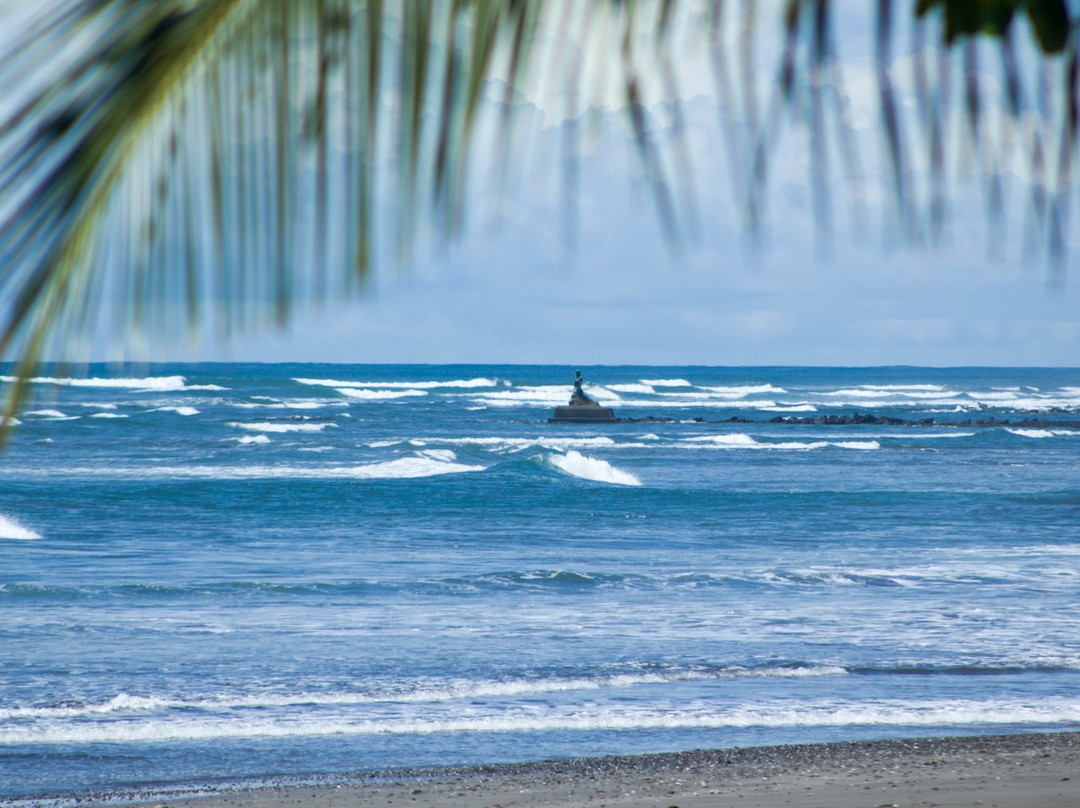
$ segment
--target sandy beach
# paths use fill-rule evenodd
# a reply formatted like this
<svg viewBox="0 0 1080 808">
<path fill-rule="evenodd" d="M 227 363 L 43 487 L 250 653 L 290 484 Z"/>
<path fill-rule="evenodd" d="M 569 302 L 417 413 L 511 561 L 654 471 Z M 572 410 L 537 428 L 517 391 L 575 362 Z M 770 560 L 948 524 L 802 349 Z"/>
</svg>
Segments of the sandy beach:
<svg viewBox="0 0 1080 808">
<path fill-rule="evenodd" d="M 1080 806 L 1080 733 L 1063 733 L 900 740 L 785 746 L 584 759 L 369 775 L 338 785 L 268 788 L 161 803 L 192 808 L 355 808 L 390 805 L 417 808 L 573 808 L 577 806 L 596 808 L 780 808 L 784 806 L 819 806 L 831 808 L 882 808 L 886 806 L 961 806 L 1062 808 Z"/>
</svg>

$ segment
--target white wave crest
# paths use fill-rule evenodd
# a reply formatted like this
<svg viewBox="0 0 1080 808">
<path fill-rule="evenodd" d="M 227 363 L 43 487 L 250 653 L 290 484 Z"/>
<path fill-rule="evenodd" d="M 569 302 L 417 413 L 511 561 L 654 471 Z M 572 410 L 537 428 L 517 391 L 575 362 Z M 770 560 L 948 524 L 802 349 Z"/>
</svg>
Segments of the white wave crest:
<svg viewBox="0 0 1080 808">
<path fill-rule="evenodd" d="M 491 407 L 503 407 L 529 405 L 546 406 L 559 406 L 567 403 L 570 397 L 571 389 L 569 385 L 548 385 L 546 386 L 527 386 L 504 391 L 484 391 L 477 394 L 476 402 Z"/>
<path fill-rule="evenodd" d="M 91 467 L 66 469 L 65 473 L 73 477 L 86 477 L 120 479 L 190 479 L 213 480 L 290 479 L 330 480 L 407 479 L 485 470 L 485 466 L 447 462 L 428 457 L 407 457 L 384 462 L 362 465 L 288 465 L 174 466 L 114 467 L 105 472 L 100 468 Z M 253 443 L 263 443 L 266 436 L 254 436 Z"/>
<path fill-rule="evenodd" d="M 154 412 L 172 412 L 184 416 L 191 416 L 199 414 L 200 411 L 194 407 L 190 406 L 162 406 L 149 411 Z"/>
<path fill-rule="evenodd" d="M 481 448 L 495 453 L 510 452 L 517 452 L 530 448 L 542 448 L 564 452 L 571 449 L 608 448 L 619 446 L 628 446 L 628 444 L 617 444 L 615 440 L 607 436 L 584 437 L 516 437 L 477 436 L 460 438 L 438 437 L 413 438 L 407 442 L 411 445 L 419 447 L 435 444 Z M 400 441 L 379 441 L 367 444 L 370 448 L 380 448 L 393 445 Z"/>
<path fill-rule="evenodd" d="M 241 445 L 263 445 L 268 444 L 271 442 L 268 436 L 263 434 L 259 434 L 257 435 L 247 435 L 228 438 L 227 440 L 236 442 Z"/>
<path fill-rule="evenodd" d="M 444 462 L 451 462 L 457 459 L 455 452 L 448 449 L 430 449 L 419 452 L 420 456 Z"/>
<path fill-rule="evenodd" d="M 107 411 L 92 413 L 89 417 L 93 418 L 110 419 L 122 419 L 130 417 L 126 414 Z"/>
<path fill-rule="evenodd" d="M 134 696 L 124 693 L 100 703 L 0 708 L 0 720 L 56 718 L 74 718 L 115 713 L 133 713 L 166 710 L 234 710 L 291 707 L 364 705 L 386 703 L 423 703 L 432 704 L 468 699 L 540 695 L 581 690 L 634 687 L 640 685 L 709 680 L 727 680 L 753 678 L 796 678 L 847 675 L 848 671 L 840 666 L 822 666 L 750 668 L 734 666 L 711 670 L 675 669 L 645 673 L 627 673 L 585 677 L 556 677 L 509 679 L 500 681 L 459 679 L 425 682 L 414 689 L 376 688 L 366 691 L 346 691 L 279 693 L 219 694 L 187 699 L 151 696 Z"/>
<path fill-rule="evenodd" d="M 21 540 L 34 540 L 43 538 L 39 534 L 25 527 L 13 518 L 0 514 L 0 539 Z"/>
<path fill-rule="evenodd" d="M 294 378 L 294 382 L 312 386 L 324 386 L 336 388 L 411 388 L 420 389 L 451 388 L 464 389 L 499 386 L 501 380 L 490 378 L 476 378 L 464 380 L 407 382 L 390 381 L 386 382 L 376 381 L 357 381 L 326 379 Z"/>
<path fill-rule="evenodd" d="M 805 451 L 819 449 L 831 446 L 838 448 L 856 450 L 876 450 L 881 448 L 881 443 L 875 440 L 853 441 L 793 441 L 771 442 L 759 441 L 749 435 L 742 433 L 732 433 L 719 435 L 700 436 L 686 439 L 680 446 L 686 448 L 740 449 Z"/>
<path fill-rule="evenodd" d="M 865 389 L 884 391 L 921 391 L 938 392 L 947 390 L 945 386 L 934 384 L 903 384 L 881 385 L 868 384 L 860 386 Z"/>
<path fill-rule="evenodd" d="M 736 386 L 705 386 L 701 388 L 719 396 L 731 398 L 740 398 L 747 395 L 767 393 L 787 393 L 786 389 L 766 383 L 767 384 Z"/>
<path fill-rule="evenodd" d="M 1012 428 L 1007 428 L 1006 431 L 1017 436 L 1031 438 L 1050 438 L 1055 435 L 1052 431 L 1045 429 L 1034 429 Z"/>
<path fill-rule="evenodd" d="M 912 726 L 931 727 L 1067 725 L 1080 721 L 1080 701 L 1068 698 L 1024 699 L 1004 698 L 982 700 L 946 699 L 911 702 L 898 699 L 865 702 L 824 700 L 799 704 L 761 702 L 723 708 L 711 700 L 654 706 L 600 702 L 538 709 L 536 705 L 478 707 L 463 714 L 412 714 L 385 716 L 309 716 L 274 711 L 222 716 L 187 715 L 138 721 L 47 722 L 39 726 L 18 725 L 0 729 L 0 745 L 158 742 L 230 738 L 270 738 L 384 734 L 415 735 L 470 732 L 619 731 L 651 729 L 833 727 L 883 727 Z"/>
<path fill-rule="evenodd" d="M 24 412 L 21 414 L 25 417 L 31 417 L 46 418 L 60 420 L 71 420 L 79 416 L 69 416 L 61 411 L 53 409 L 44 409 L 42 410 L 37 410 Z"/>
<path fill-rule="evenodd" d="M 300 410 L 319 409 L 329 406 L 340 407 L 349 406 L 345 402 L 335 399 L 292 399 L 282 400 L 267 396 L 252 396 L 255 401 L 245 402 L 228 402 L 231 406 L 248 409 L 260 408 L 277 409 L 296 409 Z"/>
<path fill-rule="evenodd" d="M 310 433 L 320 432 L 328 426 L 338 426 L 330 422 L 319 422 L 315 423 L 305 422 L 288 423 L 272 422 L 264 422 L 246 423 L 232 422 L 228 425 L 238 428 L 251 431 L 278 433 L 287 433 L 291 432 Z"/>
<path fill-rule="evenodd" d="M 1052 429 L 1007 428 L 1006 431 L 1017 436 L 1038 439 L 1059 436 L 1075 436 L 1080 435 L 1080 432 L 1074 430 Z"/>
<path fill-rule="evenodd" d="M 387 400 L 399 398 L 425 396 L 429 395 L 428 391 L 417 389 L 395 390 L 372 389 L 349 387 L 335 388 L 341 394 L 353 399 L 362 400 Z"/>
<path fill-rule="evenodd" d="M 188 389 L 225 389 L 214 385 L 207 385 L 192 387 L 187 387 L 185 377 L 178 375 L 172 376 L 136 378 L 72 378 L 38 377 L 31 378 L 29 382 L 36 383 L 85 388 L 134 389 L 139 390 L 172 391 Z M 14 382 L 16 377 L 2 376 L 0 380 L 7 382 Z"/>
<path fill-rule="evenodd" d="M 552 465 L 567 473 L 580 478 L 619 485 L 636 486 L 642 485 L 640 479 L 634 474 L 620 470 L 606 461 L 587 457 L 572 449 L 564 455 L 552 455 L 549 459 Z"/>
<path fill-rule="evenodd" d="M 654 387 L 689 387 L 693 386 L 689 381 L 679 378 L 674 379 L 640 379 L 640 383 Z"/>
</svg>

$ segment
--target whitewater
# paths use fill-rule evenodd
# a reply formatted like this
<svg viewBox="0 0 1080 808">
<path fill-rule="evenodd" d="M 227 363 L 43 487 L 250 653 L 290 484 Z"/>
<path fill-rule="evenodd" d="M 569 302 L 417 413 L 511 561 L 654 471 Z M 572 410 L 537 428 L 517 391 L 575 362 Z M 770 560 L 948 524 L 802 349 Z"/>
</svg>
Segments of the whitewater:
<svg viewBox="0 0 1080 808">
<path fill-rule="evenodd" d="M 0 805 L 64 804 L 97 793 L 126 797 L 282 782 L 327 782 L 363 771 L 781 743 L 1077 729 L 1080 724 L 1080 371 L 1065 369 L 582 367 L 588 394 L 621 417 L 615 424 L 554 424 L 547 420 L 570 396 L 575 367 L 558 366 L 146 365 L 128 372 L 95 365 L 74 378 L 43 367 L 0 462 Z"/>
</svg>

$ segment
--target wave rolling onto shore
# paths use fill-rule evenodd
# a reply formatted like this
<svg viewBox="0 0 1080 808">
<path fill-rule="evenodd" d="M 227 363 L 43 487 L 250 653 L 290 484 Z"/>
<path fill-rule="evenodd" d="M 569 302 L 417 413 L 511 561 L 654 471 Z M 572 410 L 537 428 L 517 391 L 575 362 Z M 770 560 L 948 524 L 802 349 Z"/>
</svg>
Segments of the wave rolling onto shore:
<svg viewBox="0 0 1080 808">
<path fill-rule="evenodd" d="M 567 403 L 572 375 L 564 368 L 527 366 L 160 366 L 124 378 L 95 367 L 85 380 L 43 372 L 0 467 L 0 804 L 245 788 L 291 782 L 346 784 L 365 773 L 668 752 L 1007 733 L 1012 756 L 1028 737 L 1080 727 L 1077 504 L 1080 500 L 1080 374 L 1064 369 L 597 368 L 587 373 L 589 395 L 623 419 L 605 424 L 549 424 L 551 409 Z M 1074 761 L 1074 749 L 1061 739 L 1050 759 Z"/>
</svg>

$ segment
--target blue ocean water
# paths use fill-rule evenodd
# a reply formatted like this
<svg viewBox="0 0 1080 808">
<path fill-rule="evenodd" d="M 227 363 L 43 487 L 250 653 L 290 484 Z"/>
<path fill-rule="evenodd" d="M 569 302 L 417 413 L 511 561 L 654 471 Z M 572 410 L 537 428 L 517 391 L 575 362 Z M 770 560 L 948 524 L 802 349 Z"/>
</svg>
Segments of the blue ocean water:
<svg viewBox="0 0 1080 808">
<path fill-rule="evenodd" d="M 0 466 L 0 802 L 101 791 L 185 789 L 406 767 L 897 736 L 1077 729 L 1080 715 L 1080 371 L 1055 369 L 583 367 L 587 392 L 628 421 L 591 425 L 551 424 L 546 419 L 570 394 L 574 368 L 531 366 L 214 365 L 152 366 L 132 375 L 95 367 L 76 380 L 43 373 Z M 878 423 L 813 423 L 868 412 Z"/>
</svg>

